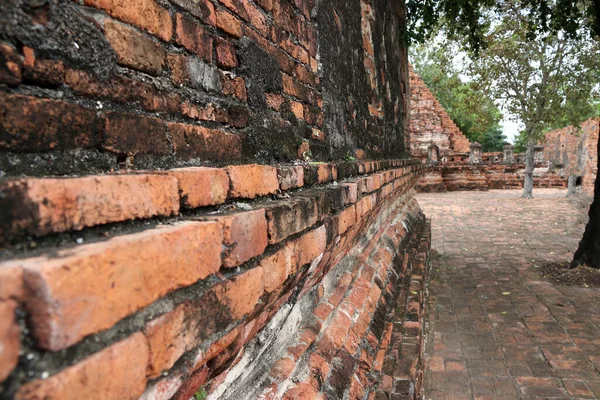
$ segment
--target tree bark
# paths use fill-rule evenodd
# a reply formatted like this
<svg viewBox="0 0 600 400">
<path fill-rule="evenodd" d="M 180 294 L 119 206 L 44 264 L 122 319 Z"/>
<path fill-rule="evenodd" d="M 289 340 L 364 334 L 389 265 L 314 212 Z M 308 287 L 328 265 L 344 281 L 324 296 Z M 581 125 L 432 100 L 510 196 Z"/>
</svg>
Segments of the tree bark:
<svg viewBox="0 0 600 400">
<path fill-rule="evenodd" d="M 523 192 L 522 197 L 530 199 L 533 198 L 533 193 L 532 195 L 533 187 L 533 173 L 535 165 L 534 160 L 535 144 L 535 140 L 529 139 L 527 144 L 526 157 L 526 162 L 524 180 L 524 188 Z"/>
<path fill-rule="evenodd" d="M 594 189 L 594 198 L 589 211 L 589 219 L 583 237 L 575 254 L 571 265 L 573 268 L 583 264 L 600 270 L 600 181 L 597 174 Z M 595 14 L 596 18 L 595 25 L 596 34 L 600 37 L 600 0 L 594 0 Z M 598 159 L 598 168 L 600 168 L 600 140 L 597 147 Z"/>
<path fill-rule="evenodd" d="M 571 196 L 575 194 L 576 192 L 576 186 L 577 176 L 573 175 L 572 175 L 568 177 L 568 185 L 567 190 L 568 188 L 567 196 Z"/>
</svg>

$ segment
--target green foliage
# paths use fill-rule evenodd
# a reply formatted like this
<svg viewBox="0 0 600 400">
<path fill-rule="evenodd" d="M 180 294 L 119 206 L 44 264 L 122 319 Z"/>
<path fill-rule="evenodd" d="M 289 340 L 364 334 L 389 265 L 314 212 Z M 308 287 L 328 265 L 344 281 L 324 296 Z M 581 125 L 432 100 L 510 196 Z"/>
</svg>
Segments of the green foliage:
<svg viewBox="0 0 600 400">
<path fill-rule="evenodd" d="M 451 38 L 461 37 L 466 39 L 467 46 L 476 53 L 487 45 L 486 37 L 490 25 L 494 17 L 503 12 L 506 5 L 510 5 L 513 1 L 477 0 L 406 0 L 407 18 L 407 25 L 406 38 L 410 44 L 423 43 L 442 30 Z M 588 27 L 587 31 L 600 37 L 600 20 L 598 16 L 599 11 L 593 7 L 599 0 L 520 0 L 519 4 L 527 21 L 527 38 L 532 38 L 552 32 L 560 32 L 570 38 L 576 38 L 582 34 L 582 26 Z"/>
<path fill-rule="evenodd" d="M 203 385 L 194 395 L 194 399 L 197 400 L 205 400 L 207 399 L 208 395 Z"/>
<path fill-rule="evenodd" d="M 487 32 L 484 49 L 476 55 L 471 54 L 471 62 L 467 63 L 462 73 L 468 75 L 479 89 L 489 94 L 502 103 L 503 108 L 525 125 L 525 135 L 527 140 L 537 141 L 542 139 L 545 133 L 550 129 L 577 124 L 593 115 L 597 108 L 593 100 L 598 96 L 598 82 L 600 82 L 600 44 L 582 31 L 576 37 L 554 32 L 543 33 L 539 30 L 535 37 L 531 37 L 531 22 L 527 7 L 529 0 L 513 0 L 504 5 L 494 24 Z"/>
<path fill-rule="evenodd" d="M 459 73 L 447 56 L 446 48 L 442 45 L 433 45 L 425 46 L 421 45 L 411 48 L 411 59 L 414 68 L 456 124 L 470 141 L 482 144 L 484 152 L 495 151 L 501 151 L 506 140 L 499 123 L 502 119 L 502 115 L 491 97 L 484 92 L 476 89 L 472 83 L 464 82 Z"/>
</svg>

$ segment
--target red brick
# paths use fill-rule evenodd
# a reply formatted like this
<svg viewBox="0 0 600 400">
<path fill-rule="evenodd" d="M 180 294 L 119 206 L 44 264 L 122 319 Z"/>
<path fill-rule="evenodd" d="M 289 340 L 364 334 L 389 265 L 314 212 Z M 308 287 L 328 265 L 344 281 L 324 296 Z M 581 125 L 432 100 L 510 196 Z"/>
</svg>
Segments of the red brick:
<svg viewBox="0 0 600 400">
<path fill-rule="evenodd" d="M 167 56 L 167 64 L 171 72 L 171 79 L 174 85 L 187 85 L 191 83 L 187 65 L 188 57 L 182 54 L 176 53 L 169 53 Z"/>
<path fill-rule="evenodd" d="M 278 243 L 290 236 L 313 226 L 318 220 L 319 215 L 317 205 L 315 201 L 309 197 L 300 197 L 295 199 L 278 202 L 276 204 L 267 206 L 265 210 L 268 223 L 269 241 L 270 244 Z"/>
<path fill-rule="evenodd" d="M 157 75 L 162 71 L 166 58 L 166 52 L 161 45 L 126 25 L 115 21 L 107 20 L 104 25 L 105 35 L 116 54 L 118 63 L 150 74 Z"/>
<path fill-rule="evenodd" d="M 304 185 L 304 170 L 302 166 L 284 166 L 282 167 L 278 167 L 277 172 L 281 190 L 284 191 L 301 187 Z"/>
<path fill-rule="evenodd" d="M 86 399 L 95 400 L 115 399 L 132 400 L 137 399 L 144 391 L 146 384 L 145 374 L 148 357 L 148 347 L 144 336 L 138 332 L 128 338 L 110 346 L 88 357 L 76 364 L 47 379 L 33 381 L 21 387 L 16 394 L 16 400 L 50 399 L 73 399 L 80 398 L 84 393 Z"/>
<path fill-rule="evenodd" d="M 185 379 L 180 387 L 179 391 L 174 396 L 169 399 L 171 400 L 188 400 L 195 397 L 195 393 L 205 384 L 209 377 L 209 370 L 206 366 L 196 371 Z"/>
<path fill-rule="evenodd" d="M 296 366 L 296 362 L 289 358 L 282 358 L 275 363 L 271 371 L 271 376 L 279 381 L 283 381 L 288 378 L 294 370 Z"/>
<path fill-rule="evenodd" d="M 242 326 L 237 326 L 228 333 L 213 342 L 207 350 L 201 354 L 194 364 L 193 369 L 196 369 L 215 357 L 216 356 L 221 353 L 236 341 L 242 332 Z"/>
<path fill-rule="evenodd" d="M 58 86 L 64 82 L 64 66 L 61 61 L 45 59 L 36 59 L 33 48 L 24 46 L 23 51 L 25 58 L 22 71 L 23 79 L 39 83 Z"/>
<path fill-rule="evenodd" d="M 316 128 L 312 128 L 311 138 L 314 140 L 321 141 L 325 141 L 325 133 L 321 130 Z"/>
<path fill-rule="evenodd" d="M 217 37 L 215 45 L 216 55 L 217 59 L 216 59 L 218 67 L 230 68 L 234 68 L 238 66 L 237 59 L 237 55 L 235 47 L 231 42 L 218 38 Z"/>
<path fill-rule="evenodd" d="M 24 293 L 23 278 L 23 272 L 21 268 L 17 266 L 10 267 L 6 266 L 0 269 L 0 301 L 15 300 L 20 301 L 23 297 Z"/>
<path fill-rule="evenodd" d="M 0 148 L 5 150 L 30 152 L 45 151 L 56 149 L 91 148 L 96 147 L 104 130 L 104 123 L 96 114 L 95 110 L 89 109 L 62 101 L 43 99 L 28 96 L 0 93 L 0 107 L 3 111 L 0 115 Z"/>
<path fill-rule="evenodd" d="M 0 382 L 7 378 L 10 373 L 17 365 L 19 359 L 20 345 L 20 330 L 15 315 L 15 311 L 17 306 L 17 302 L 13 300 L 7 300 L 5 301 L 0 301 L 0 321 L 3 321 L 0 325 Z"/>
<path fill-rule="evenodd" d="M 149 355 L 149 359 L 147 373 L 148 377 L 153 378 L 158 377 L 162 371 L 170 369 L 183 354 L 195 344 L 193 335 L 185 329 L 185 306 L 178 306 L 172 311 L 147 323 L 144 329 L 144 333 L 148 341 Z"/>
<path fill-rule="evenodd" d="M 233 320 L 239 319 L 253 311 L 260 298 L 264 293 L 264 283 L 263 270 L 260 266 L 249 270 L 235 277 L 221 285 L 215 288 L 214 292 L 223 305 L 227 307 Z"/>
<path fill-rule="evenodd" d="M 247 0 L 243 0 L 244 2 L 244 7 L 246 12 L 248 16 L 248 20 L 252 26 L 256 28 L 262 35 L 266 37 L 269 32 L 269 24 L 266 19 L 262 12 Z"/>
<path fill-rule="evenodd" d="M 261 7 L 267 11 L 272 11 L 273 5 L 273 0 L 257 0 L 257 3 L 261 5 Z"/>
<path fill-rule="evenodd" d="M 149 386 L 139 400 L 170 400 L 177 392 L 182 385 L 183 381 L 181 372 L 180 374 L 172 374 L 165 378 L 160 380 Z"/>
<path fill-rule="evenodd" d="M 177 4 L 185 9 L 195 16 L 199 18 L 203 22 L 211 26 L 216 26 L 216 16 L 214 6 L 210 0 L 172 0 L 173 3 Z"/>
<path fill-rule="evenodd" d="M 321 303 L 316 309 L 315 307 L 314 313 L 320 320 L 325 321 L 333 309 L 334 308 L 330 305 L 326 303 Z"/>
<path fill-rule="evenodd" d="M 174 176 L 178 181 L 180 194 L 184 205 L 190 208 L 221 204 L 225 202 L 229 188 L 229 178 L 227 174 L 223 169 L 200 167 L 191 167 L 187 168 L 181 168 L 170 170 L 169 175 Z"/>
<path fill-rule="evenodd" d="M 285 246 L 273 254 L 262 259 L 259 265 L 263 268 L 264 274 L 264 285 L 266 293 L 270 293 L 280 288 L 287 278 L 292 269 L 293 256 L 291 247 Z"/>
<path fill-rule="evenodd" d="M 245 81 L 242 77 L 233 77 L 227 74 L 228 73 L 221 72 L 221 79 L 223 94 L 227 96 L 233 96 L 242 101 L 247 101 L 247 92 L 246 88 Z"/>
<path fill-rule="evenodd" d="M 176 179 L 166 176 L 141 174 L 133 175 L 94 176 L 79 178 L 32 178 L 14 181 L 6 181 L 0 184 L 0 191 L 5 195 L 0 204 L 7 204 L 7 209 L 13 212 L 12 218 L 5 220 L 6 225 L 1 226 L 3 231 L 12 234 L 27 233 L 39 236 L 54 232 L 59 232 L 132 219 L 179 214 L 179 198 Z"/>
<path fill-rule="evenodd" d="M 222 230 L 215 222 L 188 222 L 152 229 L 138 233 L 116 237 L 104 242 L 94 243 L 60 251 L 50 257 L 39 257 L 8 262 L 1 267 L 16 265 L 23 268 L 25 281 L 28 292 L 25 299 L 39 347 L 53 351 L 65 348 L 77 342 L 87 335 L 109 328 L 124 317 L 133 313 L 173 290 L 190 285 L 218 271 L 221 261 Z"/>
<path fill-rule="evenodd" d="M 291 110 L 294 115 L 298 119 L 304 120 L 304 106 L 300 103 L 295 101 L 291 101 L 290 106 L 291 106 Z"/>
<path fill-rule="evenodd" d="M 337 166 L 333 164 L 319 163 L 311 163 L 309 166 L 305 167 L 305 185 L 312 185 L 322 183 L 327 183 L 338 179 Z"/>
<path fill-rule="evenodd" d="M 172 36 L 173 25 L 171 16 L 168 11 L 159 6 L 154 0 L 138 0 L 134 1 L 126 0 L 84 0 L 85 5 L 103 9 L 110 15 L 122 21 L 130 23 L 148 31 L 165 41 L 169 41 Z"/>
<path fill-rule="evenodd" d="M 313 104 L 316 102 L 316 97 L 314 92 L 309 88 L 305 86 L 293 78 L 288 75 L 284 73 L 282 76 L 284 93 L 288 94 L 297 98 Z"/>
<path fill-rule="evenodd" d="M 249 17 L 243 2 L 243 0 L 219 0 L 219 3 L 223 4 L 226 7 L 234 13 L 246 21 L 248 21 Z"/>
<path fill-rule="evenodd" d="M 276 168 L 262 165 L 252 164 L 248 165 L 229 166 L 226 169 L 231 181 L 231 187 L 229 196 L 232 198 L 245 198 L 252 199 L 259 196 L 265 196 L 270 194 L 274 194 L 279 190 L 279 185 Z"/>
<path fill-rule="evenodd" d="M 352 205 L 339 213 L 338 218 L 339 216 L 338 234 L 342 234 L 346 232 L 356 221 L 356 213 L 354 205 Z"/>
<path fill-rule="evenodd" d="M 230 13 L 223 10 L 216 10 L 216 19 L 217 27 L 232 36 L 239 39 L 242 35 L 242 30 L 241 21 Z"/>
<path fill-rule="evenodd" d="M 241 158 L 242 144 L 240 136 L 221 130 L 211 129 L 199 126 L 177 123 L 170 123 L 169 127 L 176 156 L 182 159 L 195 159 L 213 161 L 239 161 Z"/>
<path fill-rule="evenodd" d="M 267 105 L 272 109 L 276 110 L 277 111 L 281 111 L 282 106 L 285 102 L 286 104 L 286 100 L 281 94 L 275 93 L 265 93 Z"/>
<path fill-rule="evenodd" d="M 17 85 L 21 83 L 22 75 L 22 69 L 23 61 L 21 56 L 17 52 L 15 48 L 11 45 L 2 43 L 4 44 L 0 44 L 0 82 L 11 85 Z"/>
<path fill-rule="evenodd" d="M 288 244 L 293 247 L 293 250 L 298 262 L 297 265 L 299 267 L 313 261 L 317 257 L 325 251 L 326 245 L 326 229 L 324 225 L 318 228 L 308 232 Z"/>
<path fill-rule="evenodd" d="M 223 252 L 223 266 L 229 268 L 237 266 L 263 253 L 268 243 L 267 230 L 267 223 L 264 209 L 235 213 L 231 215 L 213 218 L 222 225 L 224 242 L 225 248 Z"/>
<path fill-rule="evenodd" d="M 210 62 L 212 59 L 212 39 L 209 33 L 198 24 L 192 20 L 178 13 L 176 16 L 176 35 L 175 39 L 177 43 L 183 46 L 187 49 L 193 52 L 203 59 Z"/>
<path fill-rule="evenodd" d="M 167 126 L 164 121 L 156 118 L 117 112 L 110 112 L 106 114 L 106 132 L 103 147 L 107 150 L 114 152 L 122 152 L 136 154 L 148 154 L 165 155 L 170 153 L 170 148 L 167 136 Z"/>
</svg>

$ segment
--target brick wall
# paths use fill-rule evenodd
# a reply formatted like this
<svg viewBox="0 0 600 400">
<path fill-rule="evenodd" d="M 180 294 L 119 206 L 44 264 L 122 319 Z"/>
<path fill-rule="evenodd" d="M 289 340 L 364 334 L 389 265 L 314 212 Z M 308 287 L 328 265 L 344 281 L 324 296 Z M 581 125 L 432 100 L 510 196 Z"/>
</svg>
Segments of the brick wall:
<svg viewBox="0 0 600 400">
<path fill-rule="evenodd" d="M 429 230 L 413 194 L 424 169 L 420 161 L 408 159 L 408 64 L 402 38 L 405 23 L 403 2 L 280 0 L 13 0 L 0 3 L 0 372 L 0 398 L 33 399 L 188 399 L 196 393 L 216 398 L 331 398 L 375 396 L 418 396 L 422 387 L 423 311 L 429 256 Z"/>
<path fill-rule="evenodd" d="M 0 27 L 0 103 L 3 109 L 0 125 L 0 170 L 9 175 L 75 174 L 106 172 L 124 167 L 151 169 L 190 165 L 224 165 L 234 163 L 293 161 L 305 153 L 319 162 L 357 156 L 379 159 L 401 156 L 405 150 L 403 125 L 406 114 L 407 65 L 401 36 L 404 28 L 402 1 L 380 3 L 357 0 L 334 6 L 334 1 L 294 0 L 134 0 L 50 0 L 35 5 L 19 0 L 0 4 L 4 24 Z"/>
<path fill-rule="evenodd" d="M 581 129 L 577 129 L 571 126 L 548 133 L 545 138 L 544 159 L 548 161 L 553 169 L 566 178 L 570 176 L 577 176 L 581 177 L 581 183 L 584 193 L 592 196 L 594 192 L 594 185 L 597 173 L 597 151 L 598 137 L 600 126 L 600 120 L 596 118 L 592 118 L 581 125 Z"/>
<path fill-rule="evenodd" d="M 437 146 L 442 157 L 455 153 L 468 153 L 470 149 L 470 142 L 462 133 L 420 77 L 411 68 L 410 73 L 410 120 L 409 129 L 411 152 L 412 156 L 426 160 L 428 156 L 428 150 L 431 145 Z"/>
</svg>

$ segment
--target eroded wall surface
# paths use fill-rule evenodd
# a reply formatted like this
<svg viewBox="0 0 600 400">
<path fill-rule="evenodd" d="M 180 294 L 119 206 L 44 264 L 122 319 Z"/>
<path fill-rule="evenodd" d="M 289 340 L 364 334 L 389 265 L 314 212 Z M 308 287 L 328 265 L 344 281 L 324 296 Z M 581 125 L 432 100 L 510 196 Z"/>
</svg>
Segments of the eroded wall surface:
<svg viewBox="0 0 600 400">
<path fill-rule="evenodd" d="M 470 149 L 470 142 L 462 133 L 420 77 L 411 68 L 410 75 L 410 122 L 409 126 L 411 149 L 411 155 L 426 160 L 428 155 L 429 146 L 436 145 L 442 157 L 454 153 L 468 153 Z"/>
<path fill-rule="evenodd" d="M 420 160 L 409 159 L 407 125 L 408 101 L 408 64 L 402 38 L 405 24 L 403 2 L 283 0 L 13 0 L 0 2 L 0 397 L 6 399 L 188 399 L 196 394 L 201 398 L 358 398 L 376 396 L 416 398 L 422 388 L 423 321 L 429 254 L 429 229 L 414 197 L 416 181 L 424 174 Z"/>
<path fill-rule="evenodd" d="M 546 135 L 545 142 L 544 157 L 550 164 L 550 168 L 557 170 L 558 173 L 567 178 L 571 176 L 581 177 L 581 184 L 584 194 L 593 195 L 594 191 L 594 185 L 597 174 L 597 153 L 598 137 L 600 126 L 600 119 L 594 118 L 583 123 L 579 129 L 571 126 L 551 132 Z"/>
</svg>

